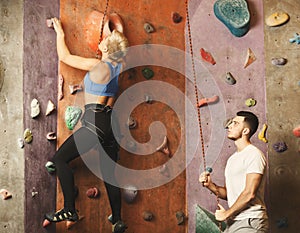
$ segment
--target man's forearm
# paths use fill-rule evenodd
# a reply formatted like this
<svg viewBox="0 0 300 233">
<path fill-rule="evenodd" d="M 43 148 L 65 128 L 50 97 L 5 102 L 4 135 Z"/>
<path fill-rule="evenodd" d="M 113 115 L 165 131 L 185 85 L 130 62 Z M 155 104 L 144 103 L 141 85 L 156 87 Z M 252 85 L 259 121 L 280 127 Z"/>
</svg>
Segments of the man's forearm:
<svg viewBox="0 0 300 233">
<path fill-rule="evenodd" d="M 211 183 L 207 188 L 213 193 L 217 196 L 222 199 L 227 200 L 227 191 L 225 187 L 223 187 L 219 186 L 214 183 Z"/>
</svg>

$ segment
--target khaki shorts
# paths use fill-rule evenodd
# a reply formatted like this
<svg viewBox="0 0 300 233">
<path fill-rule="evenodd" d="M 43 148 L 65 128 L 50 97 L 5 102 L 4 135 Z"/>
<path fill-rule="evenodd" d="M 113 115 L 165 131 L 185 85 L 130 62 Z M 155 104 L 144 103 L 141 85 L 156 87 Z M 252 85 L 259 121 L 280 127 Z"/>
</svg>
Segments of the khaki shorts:
<svg viewBox="0 0 300 233">
<path fill-rule="evenodd" d="M 250 218 L 249 219 L 239 220 L 228 222 L 227 228 L 225 229 L 224 233 L 268 233 L 269 229 L 269 226 L 268 219 Z"/>
</svg>

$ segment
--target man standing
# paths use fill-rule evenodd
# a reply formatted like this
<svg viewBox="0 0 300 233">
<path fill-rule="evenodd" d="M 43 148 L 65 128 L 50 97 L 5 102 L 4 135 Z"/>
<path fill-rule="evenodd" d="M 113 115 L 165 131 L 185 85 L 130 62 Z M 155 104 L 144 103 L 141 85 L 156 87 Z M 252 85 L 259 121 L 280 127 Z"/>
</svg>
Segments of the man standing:
<svg viewBox="0 0 300 233">
<path fill-rule="evenodd" d="M 231 155 L 227 162 L 225 169 L 225 187 L 219 186 L 212 182 L 209 172 L 203 172 L 200 176 L 199 180 L 203 185 L 220 198 L 228 201 L 229 209 L 225 210 L 225 208 L 219 204 L 219 209 L 215 211 L 215 216 L 218 221 L 223 221 L 227 220 L 227 229 L 223 232 L 230 233 L 268 233 L 268 220 L 265 202 L 264 201 L 264 194 L 266 175 L 266 159 L 264 155 L 258 148 L 251 144 L 250 140 L 251 136 L 255 133 L 258 127 L 258 120 L 257 116 L 250 112 L 246 111 L 240 111 L 232 120 L 228 127 L 228 138 L 234 141 L 237 151 Z"/>
</svg>

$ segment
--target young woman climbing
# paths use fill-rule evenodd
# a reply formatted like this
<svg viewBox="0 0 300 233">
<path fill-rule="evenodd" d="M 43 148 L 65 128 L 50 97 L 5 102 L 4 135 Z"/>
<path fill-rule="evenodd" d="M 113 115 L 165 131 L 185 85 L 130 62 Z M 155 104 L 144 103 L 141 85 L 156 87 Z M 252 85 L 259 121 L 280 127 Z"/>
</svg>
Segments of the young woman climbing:
<svg viewBox="0 0 300 233">
<path fill-rule="evenodd" d="M 102 40 L 99 45 L 99 49 L 102 54 L 101 60 L 94 58 L 85 58 L 71 54 L 65 42 L 65 35 L 60 20 L 56 18 L 52 18 L 53 26 L 57 35 L 57 52 L 60 61 L 72 67 L 87 71 L 84 80 L 85 102 L 85 110 L 81 120 L 82 126 L 69 137 L 56 152 L 52 160 L 54 164 L 58 178 L 60 182 L 64 199 L 64 208 L 54 213 L 49 213 L 45 215 L 46 219 L 51 222 L 69 221 L 76 222 L 79 218 L 75 208 L 75 199 L 74 178 L 72 170 L 68 164 L 82 154 L 87 152 L 99 144 L 98 149 L 100 157 L 100 167 L 107 192 L 112 212 L 112 228 L 114 233 L 123 233 L 127 227 L 121 219 L 121 195 L 120 188 L 106 182 L 106 178 L 114 179 L 114 165 L 117 160 L 119 147 L 112 130 L 113 121 L 111 115 L 112 109 L 118 90 L 118 76 L 122 72 L 123 64 L 122 59 L 126 55 L 128 48 L 128 40 L 123 34 L 116 30 Z M 103 160 L 108 161 L 106 154 L 115 162 L 110 163 Z"/>
</svg>

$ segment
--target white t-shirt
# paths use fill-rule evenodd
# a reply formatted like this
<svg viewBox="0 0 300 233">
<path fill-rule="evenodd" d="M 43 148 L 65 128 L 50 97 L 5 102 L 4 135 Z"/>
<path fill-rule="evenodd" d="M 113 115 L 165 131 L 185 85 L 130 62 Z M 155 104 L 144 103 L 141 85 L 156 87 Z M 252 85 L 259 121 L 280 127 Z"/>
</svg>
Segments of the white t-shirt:
<svg viewBox="0 0 300 233">
<path fill-rule="evenodd" d="M 250 218 L 267 218 L 266 208 L 264 200 L 264 196 L 266 176 L 265 172 L 266 166 L 266 159 L 263 153 L 256 147 L 250 144 L 241 151 L 240 152 L 236 152 L 228 159 L 225 170 L 225 178 L 227 193 L 227 197 L 229 208 L 234 204 L 241 193 L 244 190 L 246 182 L 246 175 L 250 173 L 254 173 L 263 174 L 263 178 L 261 183 L 258 189 L 257 194 L 254 200 L 250 203 L 249 207 L 244 210 L 237 215 L 234 219 L 239 220 Z"/>
</svg>

